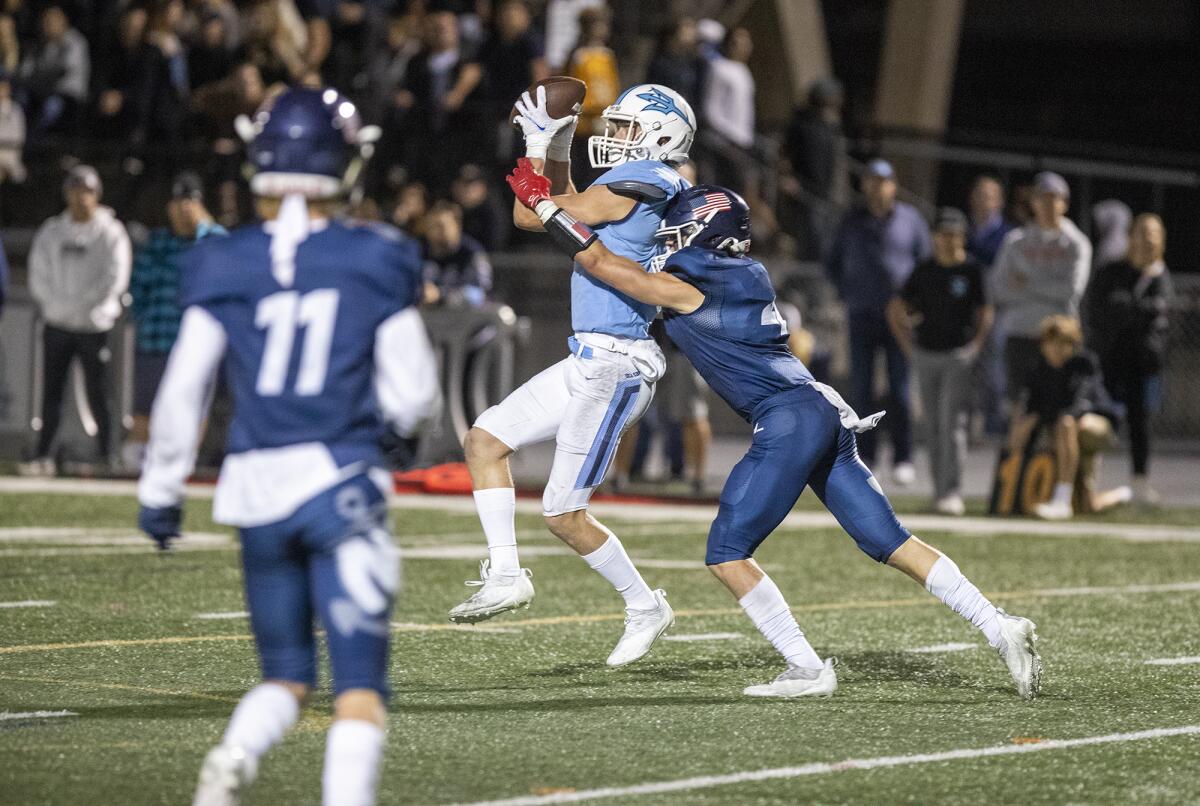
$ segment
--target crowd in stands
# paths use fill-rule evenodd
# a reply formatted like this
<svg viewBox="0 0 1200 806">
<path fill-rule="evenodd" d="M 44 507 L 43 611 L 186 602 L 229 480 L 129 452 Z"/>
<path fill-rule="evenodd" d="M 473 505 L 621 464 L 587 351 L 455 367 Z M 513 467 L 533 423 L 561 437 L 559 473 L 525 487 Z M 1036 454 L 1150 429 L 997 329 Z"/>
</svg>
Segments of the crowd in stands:
<svg viewBox="0 0 1200 806">
<path fill-rule="evenodd" d="M 589 85 L 573 154 L 579 173 L 587 174 L 586 137 L 603 130 L 600 114 L 626 85 L 641 79 L 671 86 L 691 102 L 702 122 L 690 172 L 743 193 L 752 209 L 757 244 L 787 232 L 799 258 L 822 262 L 847 311 L 850 370 L 847 397 L 859 412 L 874 411 L 876 358 L 885 358 L 893 482 L 914 482 L 911 374 L 915 376 L 931 455 L 938 511 L 963 512 L 961 482 L 969 413 L 979 411 L 986 431 L 1016 450 L 1043 433 L 1055 446 L 1061 482 L 1044 515 L 1057 518 L 1110 503 L 1102 494 L 1072 501 L 1067 487 L 1092 473 L 1094 448 L 1127 423 L 1138 498 L 1154 500 L 1148 480 L 1149 426 L 1160 386 L 1170 295 L 1161 220 L 1109 201 L 1090 211 L 1095 246 L 1067 216 L 1070 188 L 1052 172 L 1007 190 L 996 176 L 979 176 L 961 210 L 940 210 L 931 227 L 920 211 L 898 198 L 897 170 L 885 160 L 868 161 L 854 192 L 841 119 L 843 88 L 832 77 L 816 81 L 786 127 L 776 163 L 767 162 L 755 118 L 756 80 L 748 65 L 754 44 L 747 30 L 689 17 L 666 21 L 643 75 L 627 75 L 612 46 L 612 15 L 602 0 L 499 0 L 489 3 L 406 0 L 130 0 L 115 3 L 0 0 L 0 187 L 28 181 L 27 154 L 38 144 L 107 141 L 122 157 L 110 208 L 101 204 L 102 176 L 84 164 L 70 169 L 64 187 L 68 208 L 40 226 L 28 263 L 29 285 L 45 319 L 43 420 L 30 467 L 45 470 L 72 357 L 83 365 L 93 411 L 107 425 L 106 342 L 128 291 L 138 332 L 134 448 L 144 440 L 145 417 L 180 315 L 173 305 L 177 256 L 192 242 L 249 218 L 237 116 L 252 113 L 278 86 L 288 83 L 339 87 L 384 134 L 350 207 L 358 218 L 388 221 L 421 240 L 425 261 L 425 305 L 481 306 L 493 292 L 489 251 L 522 245 L 499 187 L 523 144 L 508 118 L 513 99 L 533 81 L 560 72 Z M 701 489 L 710 433 L 702 388 L 688 376 L 661 405 L 677 474 Z M 165 209 L 167 225 L 131 242 L 120 220 L 152 220 Z M 633 438 L 621 466 L 636 477 L 655 418 L 650 415 L 639 451 Z M 822 360 L 808 333 L 793 326 L 803 358 Z M 866 463 L 879 460 L 872 432 L 859 439 Z M 106 425 L 96 435 L 103 462 L 114 448 Z M 778 181 L 777 204 L 763 201 L 766 181 Z"/>
</svg>

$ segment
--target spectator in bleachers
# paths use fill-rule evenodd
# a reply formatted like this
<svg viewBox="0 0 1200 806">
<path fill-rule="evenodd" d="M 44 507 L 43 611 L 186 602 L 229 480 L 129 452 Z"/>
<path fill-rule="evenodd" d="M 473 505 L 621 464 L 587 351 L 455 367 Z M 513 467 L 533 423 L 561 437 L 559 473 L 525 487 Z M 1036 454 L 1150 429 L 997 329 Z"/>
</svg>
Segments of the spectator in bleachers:
<svg viewBox="0 0 1200 806">
<path fill-rule="evenodd" d="M 586 141 L 587 136 L 603 133 L 604 123 L 600 116 L 604 109 L 615 102 L 622 88 L 616 56 L 608 45 L 611 32 L 611 16 L 607 8 L 588 8 L 579 14 L 579 39 L 568 60 L 568 74 L 585 82 L 587 90 L 577 128 L 579 141 Z"/>
<path fill-rule="evenodd" d="M 450 197 L 462 210 L 462 226 L 465 233 L 479 242 L 486 251 L 495 251 L 503 247 L 507 239 L 511 215 L 501 208 L 500 203 L 479 166 L 468 163 L 462 167 L 451 186 Z"/>
<path fill-rule="evenodd" d="M 1044 171 L 1035 177 L 1032 204 L 1034 220 L 1007 236 L 994 265 L 991 279 L 993 296 L 1005 334 L 1004 359 L 1009 401 L 1014 400 L 1026 375 L 1038 359 L 1042 321 L 1056 314 L 1078 319 L 1080 302 L 1086 288 L 1091 268 L 1092 248 L 1090 241 L 1066 216 L 1070 189 L 1061 175 Z"/>
<path fill-rule="evenodd" d="M 1157 503 L 1158 497 L 1149 482 L 1150 420 L 1160 389 L 1169 329 L 1169 314 L 1173 297 L 1171 278 L 1164 262 L 1165 230 L 1160 217 L 1143 213 L 1135 219 L 1132 226 L 1127 257 L 1121 260 L 1102 266 L 1092 280 L 1087 297 L 1089 344 L 1098 354 L 1106 386 L 1115 399 L 1125 405 L 1129 431 L 1135 501 L 1147 504 Z"/>
<path fill-rule="evenodd" d="M 991 269 L 1005 238 L 1014 227 L 1004 216 L 1005 200 L 1004 189 L 996 178 L 988 174 L 982 174 L 974 180 L 969 197 L 970 226 L 967 234 L 966 250 L 983 265 L 985 277 L 990 278 Z M 1005 430 L 1004 411 L 1006 380 L 1003 354 L 1005 337 L 1003 327 L 994 326 L 989 334 L 979 358 L 977 369 L 979 384 L 978 404 L 983 414 L 984 431 L 994 437 L 1002 436 Z"/>
<path fill-rule="evenodd" d="M 1128 254 L 1130 243 L 1130 233 L 1133 215 L 1129 206 L 1118 199 L 1107 199 L 1096 203 L 1091 209 L 1093 253 L 1092 264 L 1093 270 L 1124 259 Z"/>
<path fill-rule="evenodd" d="M 429 195 L 426 186 L 419 182 L 410 182 L 400 188 L 391 216 L 391 223 L 413 237 L 419 237 L 422 224 L 429 209 Z"/>
<path fill-rule="evenodd" d="M 462 232 L 462 210 L 453 202 L 439 201 L 430 208 L 422 227 L 422 250 L 424 261 L 424 304 L 457 307 L 479 307 L 485 303 L 492 284 L 492 268 L 486 252 L 476 240 Z"/>
<path fill-rule="evenodd" d="M 415 176 L 438 192 L 444 192 L 459 166 L 475 150 L 477 137 L 472 133 L 479 123 L 466 104 L 483 78 L 482 70 L 474 55 L 460 41 L 457 17 L 450 11 L 438 11 L 426 15 L 424 22 L 424 48 L 409 64 L 401 91 L 397 95 L 397 104 L 404 112 L 404 126 L 397 134 L 404 139 L 406 161 Z"/>
<path fill-rule="evenodd" d="M 727 32 L 719 56 L 710 62 L 705 83 L 702 116 L 705 124 L 700 133 L 708 158 L 713 162 L 714 182 L 747 196 L 754 194 L 749 191 L 757 187 L 756 170 L 752 154 L 755 143 L 755 81 L 747 63 L 753 49 L 753 41 L 745 28 L 733 28 Z"/>
<path fill-rule="evenodd" d="M 936 512 L 961 516 L 966 509 L 961 494 L 962 471 L 967 452 L 967 417 L 971 393 L 973 368 L 990 331 L 994 313 L 987 299 L 984 267 L 965 250 L 968 219 L 958 208 L 940 209 L 933 228 L 933 257 L 918 264 L 889 306 L 888 315 L 894 336 L 913 363 L 928 432 L 928 447 L 933 473 Z"/>
<path fill-rule="evenodd" d="M 5 13 L 6 9 L 0 9 L 0 71 L 12 76 L 18 69 L 20 64 L 20 44 L 14 20 L 10 14 Z"/>
<path fill-rule="evenodd" d="M 41 36 L 26 55 L 20 67 L 20 79 L 28 97 L 26 108 L 32 112 L 33 131 L 39 133 L 54 130 L 72 131 L 87 100 L 91 68 L 88 42 L 80 32 L 71 26 L 66 14 L 60 6 L 50 5 L 41 14 Z"/>
<path fill-rule="evenodd" d="M 106 49 L 106 54 L 97 82 L 98 94 L 96 104 L 97 132 L 104 136 L 124 139 L 138 120 L 138 94 L 143 78 L 148 46 L 145 41 L 148 22 L 148 11 L 140 5 L 133 5 L 123 10 L 118 18 L 114 40 Z"/>
<path fill-rule="evenodd" d="M 551 73 L 561 73 L 567 68 L 570 55 L 580 38 L 580 15 L 585 10 L 605 7 L 605 0 L 547 0 L 545 15 L 545 56 Z"/>
<path fill-rule="evenodd" d="M 975 179 L 969 195 L 970 228 L 967 237 L 966 250 L 988 270 L 992 266 L 1005 238 L 1014 226 L 1004 217 L 1005 195 L 1001 183 L 993 175 L 983 174 Z"/>
<path fill-rule="evenodd" d="M 396 94 L 402 85 L 410 62 L 421 48 L 420 42 L 413 34 L 414 21 L 410 15 L 394 15 L 389 18 L 383 43 L 371 55 L 367 69 L 367 90 L 362 109 L 371 120 L 379 121 L 380 125 L 389 125 L 395 106 Z"/>
<path fill-rule="evenodd" d="M 102 188 L 98 174 L 92 167 L 80 164 L 70 171 L 64 183 L 67 210 L 47 220 L 36 232 L 28 259 L 29 289 L 45 324 L 43 332 L 43 380 L 42 423 L 31 461 L 22 465 L 22 472 L 42 475 L 54 473 L 55 467 L 50 450 L 58 430 L 71 361 L 77 358 L 82 366 L 88 401 L 97 426 L 97 457 L 107 466 L 112 448 L 107 366 L 111 355 L 108 338 L 122 311 L 121 298 L 130 283 L 130 242 L 124 227 L 110 208 L 99 205 Z"/>
<path fill-rule="evenodd" d="M 848 196 L 846 141 L 842 129 L 843 88 L 835 78 L 825 78 L 813 82 L 809 89 L 806 105 L 795 110 L 789 123 L 780 166 L 783 190 L 798 201 L 800 220 L 797 234 L 801 242 L 800 258 L 810 260 L 823 260 L 828 254 L 829 240 L 837 225 L 836 219 Z"/>
<path fill-rule="evenodd" d="M 306 58 L 308 42 L 306 25 L 292 0 L 253 0 L 243 4 L 240 21 L 243 38 L 239 56 L 241 60 L 255 62 L 267 84 L 286 83 L 298 78 L 308 70 L 309 62 Z"/>
<path fill-rule="evenodd" d="M 891 299 L 908 279 L 916 265 L 932 254 L 928 223 L 914 207 L 896 199 L 898 188 L 893 167 L 886 160 L 878 159 L 869 162 L 861 185 L 866 204 L 849 211 L 843 219 L 833 243 L 826 270 L 847 308 L 851 367 L 851 405 L 860 412 L 873 411 L 873 385 L 876 354 L 882 349 L 886 356 L 889 391 L 888 415 L 884 422 L 889 427 L 893 448 L 893 480 L 904 487 L 915 481 L 915 471 L 911 462 L 912 448 L 909 363 L 887 324 L 886 309 Z M 864 462 L 871 466 L 876 458 L 875 430 L 859 435 L 859 449 Z"/>
<path fill-rule="evenodd" d="M 523 141 L 509 119 L 509 113 L 514 102 L 527 87 L 549 75 L 541 38 L 533 27 L 531 14 L 526 0 L 504 0 L 497 9 L 491 29 L 482 46 L 479 60 L 483 71 L 486 96 L 484 104 L 490 125 L 488 133 L 488 164 L 506 173 L 517 157 L 523 154 Z"/>
<path fill-rule="evenodd" d="M 145 60 L 140 67 L 140 79 L 136 85 L 136 98 L 128 99 L 136 104 L 137 114 L 134 127 L 129 136 L 134 143 L 149 143 L 157 147 L 170 146 L 180 137 L 187 115 L 190 89 L 187 57 L 176 31 L 183 14 L 182 0 L 161 0 L 154 6 L 147 23 Z M 168 155 L 163 161 L 171 161 L 174 155 Z"/>
<path fill-rule="evenodd" d="M 1063 315 L 1051 315 L 1040 324 L 1037 354 L 1020 381 L 1008 443 L 1009 454 L 1020 454 L 1041 429 L 1048 429 L 1052 436 L 1057 478 L 1051 499 L 1035 507 L 1038 517 L 1049 520 L 1064 520 L 1072 518 L 1077 508 L 1086 513 L 1096 513 L 1131 499 L 1131 489 L 1123 487 L 1101 493 L 1094 490 L 1099 451 L 1111 444 L 1121 411 L 1106 392 L 1095 356 L 1082 349 L 1082 332 L 1077 319 Z"/>
<path fill-rule="evenodd" d="M 24 182 L 27 174 L 22 156 L 26 138 L 26 121 L 23 109 L 13 100 L 11 82 L 6 74 L 0 73 L 0 184 L 13 183 L 19 184 Z"/>
<path fill-rule="evenodd" d="M 694 19 L 683 17 L 666 26 L 660 33 L 658 43 L 648 68 L 646 82 L 668 86 L 681 94 L 694 109 L 700 109 L 704 83 L 707 71 L 707 61 L 699 54 L 697 26 Z"/>
<path fill-rule="evenodd" d="M 146 242 L 138 247 L 135 253 L 129 290 L 132 298 L 131 313 L 136 332 L 134 372 L 133 422 L 121 457 L 127 470 L 140 468 L 149 432 L 149 418 L 151 407 L 171 349 L 177 337 L 182 314 L 179 303 L 179 260 L 181 255 L 197 241 L 209 236 L 225 234 L 225 229 L 215 222 L 205 205 L 202 182 L 196 174 L 186 171 L 175 178 L 167 207 L 168 227 L 153 230 Z"/>
<path fill-rule="evenodd" d="M 190 86 L 192 90 L 223 79 L 231 73 L 236 64 L 236 57 L 233 49 L 228 44 L 227 20 L 218 9 L 208 8 L 203 11 L 199 23 L 196 37 L 188 54 L 188 74 Z"/>
</svg>

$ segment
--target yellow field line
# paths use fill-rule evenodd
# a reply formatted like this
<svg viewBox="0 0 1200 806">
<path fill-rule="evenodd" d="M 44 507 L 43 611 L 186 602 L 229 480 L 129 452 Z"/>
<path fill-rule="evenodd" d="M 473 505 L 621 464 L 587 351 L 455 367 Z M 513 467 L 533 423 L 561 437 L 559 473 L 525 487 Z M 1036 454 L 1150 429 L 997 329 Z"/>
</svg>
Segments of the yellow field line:
<svg viewBox="0 0 1200 806">
<path fill-rule="evenodd" d="M 133 646 L 154 646 L 229 641 L 250 641 L 253 636 L 246 634 L 177 636 L 140 639 L 115 639 L 69 643 L 19 645 L 0 647 L 0 655 L 82 649 Z M 1063 588 L 988 592 L 988 598 L 1002 600 L 1053 598 L 1090 595 L 1188 592 L 1200 590 L 1200 583 L 1189 582 L 1103 587 Z M 908 598 L 816 603 L 792 607 L 793 612 L 828 612 L 941 605 L 932 595 Z M 623 620 L 626 613 L 577 614 L 527 619 L 509 619 L 494 625 L 512 628 L 592 623 Z M 395 623 L 392 630 L 397 632 L 420 631 L 474 632 L 462 626 L 441 622 L 432 624 Z M 675 615 L 682 618 L 737 615 L 743 612 L 740 608 L 724 608 L 675 610 Z"/>
</svg>

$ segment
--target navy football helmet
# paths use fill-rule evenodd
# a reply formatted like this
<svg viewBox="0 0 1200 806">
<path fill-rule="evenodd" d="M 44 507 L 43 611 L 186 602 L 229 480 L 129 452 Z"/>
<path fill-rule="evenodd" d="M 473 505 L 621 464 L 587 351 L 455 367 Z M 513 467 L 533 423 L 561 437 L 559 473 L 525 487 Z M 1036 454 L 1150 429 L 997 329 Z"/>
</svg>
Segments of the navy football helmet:
<svg viewBox="0 0 1200 806">
<path fill-rule="evenodd" d="M 314 200 L 338 196 L 352 185 L 381 132 L 377 126 L 363 126 L 355 105 L 334 89 L 290 88 L 264 103 L 251 119 L 241 116 L 236 122 L 239 134 L 247 143 L 251 171 L 251 189 L 256 195 L 280 197 L 294 192 Z"/>
<path fill-rule="evenodd" d="M 686 247 L 693 246 L 740 255 L 748 253 L 750 245 L 750 218 L 748 206 L 740 196 L 729 189 L 714 185 L 703 184 L 691 187 L 678 194 L 669 207 L 654 236 L 664 245 L 666 251 L 652 260 L 651 270 L 661 270 L 669 255 Z"/>
</svg>

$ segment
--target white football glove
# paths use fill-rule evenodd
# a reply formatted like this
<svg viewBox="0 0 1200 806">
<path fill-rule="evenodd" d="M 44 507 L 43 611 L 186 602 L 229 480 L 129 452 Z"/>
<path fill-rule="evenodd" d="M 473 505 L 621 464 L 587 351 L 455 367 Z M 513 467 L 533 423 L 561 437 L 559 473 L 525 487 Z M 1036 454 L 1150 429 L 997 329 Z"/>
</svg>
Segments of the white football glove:
<svg viewBox="0 0 1200 806">
<path fill-rule="evenodd" d="M 520 114 L 515 120 L 522 130 L 526 146 L 526 157 L 553 160 L 561 162 L 569 162 L 571 145 L 578 118 L 576 114 L 560 118 L 551 118 L 547 109 L 545 88 L 540 86 L 536 88 L 537 100 L 535 104 L 528 91 L 523 92 L 521 98 L 516 101 L 516 108 Z"/>
</svg>

